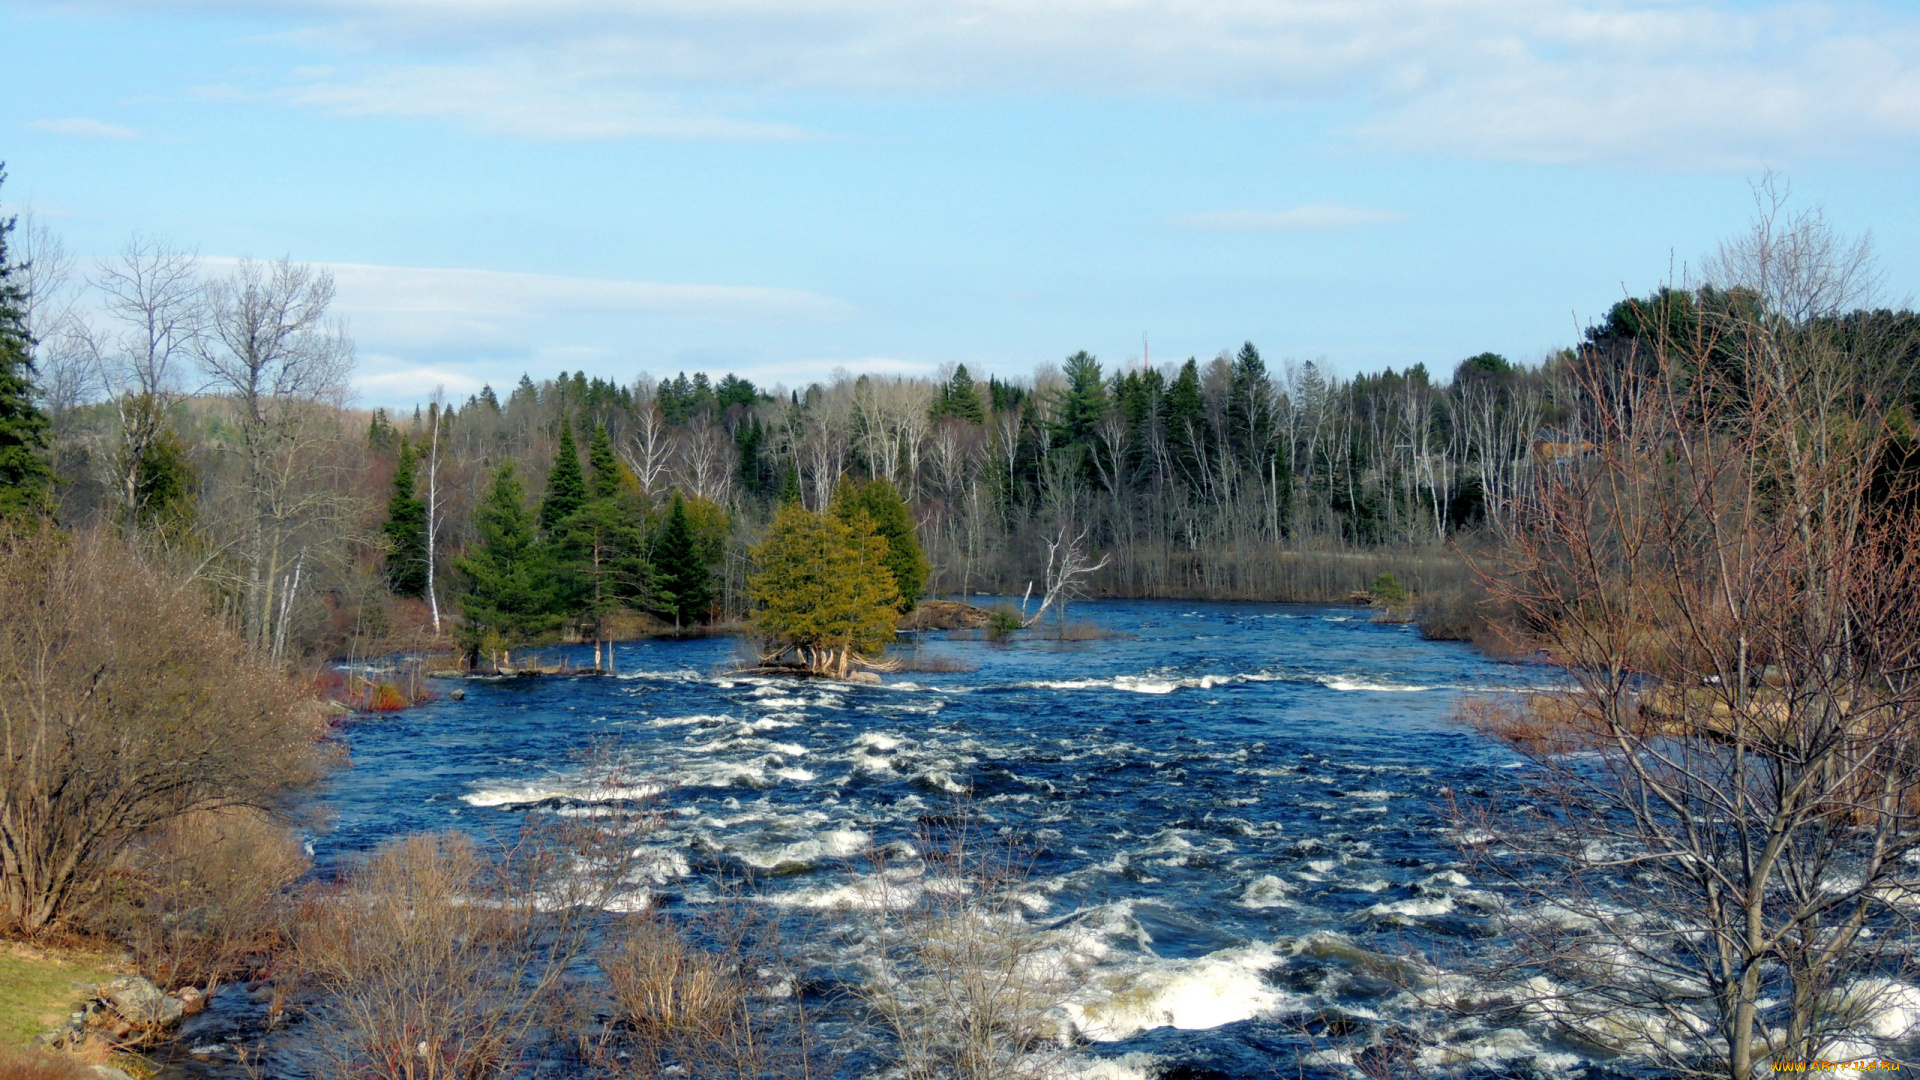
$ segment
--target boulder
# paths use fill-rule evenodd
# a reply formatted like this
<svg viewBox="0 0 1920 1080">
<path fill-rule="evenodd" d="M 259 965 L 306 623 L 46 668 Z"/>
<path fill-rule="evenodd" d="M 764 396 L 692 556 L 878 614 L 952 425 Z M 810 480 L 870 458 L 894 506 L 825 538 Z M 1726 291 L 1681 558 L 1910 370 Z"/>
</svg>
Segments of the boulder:
<svg viewBox="0 0 1920 1080">
<path fill-rule="evenodd" d="M 205 995 L 196 987 L 187 986 L 175 992 L 173 996 L 181 1002 L 185 1015 L 192 1015 L 204 1010 L 206 1003 Z"/>
<path fill-rule="evenodd" d="M 130 1074 L 120 1069 L 105 1064 L 98 1064 L 91 1067 L 92 1072 L 101 1080 L 136 1080 Z"/>
<path fill-rule="evenodd" d="M 185 1006 L 181 1001 L 169 996 L 145 978 L 136 975 L 118 978 L 101 987 L 101 995 L 121 1017 L 133 1023 L 147 1025 L 168 1025 L 177 1021 L 185 1014 Z"/>
</svg>

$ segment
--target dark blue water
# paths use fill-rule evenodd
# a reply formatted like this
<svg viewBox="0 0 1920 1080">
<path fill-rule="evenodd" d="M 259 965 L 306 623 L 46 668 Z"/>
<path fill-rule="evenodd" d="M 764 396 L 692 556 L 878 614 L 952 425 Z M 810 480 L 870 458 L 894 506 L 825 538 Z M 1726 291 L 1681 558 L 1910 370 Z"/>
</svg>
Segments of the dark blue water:
<svg viewBox="0 0 1920 1080">
<path fill-rule="evenodd" d="M 974 666 L 967 674 L 889 674 L 881 687 L 715 675 L 737 655 L 733 640 L 635 642 L 618 646 L 620 676 L 464 682 L 466 696 L 347 729 L 353 763 L 323 793 L 334 823 L 314 844 L 323 870 L 402 832 L 449 828 L 512 830 L 528 814 L 563 814 L 632 797 L 578 758 L 589 745 L 609 746 L 628 774 L 665 787 L 666 826 L 649 841 L 649 871 L 635 887 L 661 903 L 697 906 L 724 879 L 750 875 L 756 896 L 819 920 L 875 902 L 870 851 L 918 844 L 926 824 L 960 804 L 1033 853 L 1027 901 L 1033 922 L 1075 955 L 1077 985 L 1065 1015 L 1107 1076 L 1295 1074 L 1305 1031 L 1393 1026 L 1434 1042 L 1431 1064 L 1563 1067 L 1576 1059 L 1539 1030 L 1452 1028 L 1366 962 L 1413 948 L 1429 955 L 1470 948 L 1483 930 L 1486 893 L 1462 872 L 1439 801 L 1447 789 L 1499 786 L 1515 759 L 1449 719 L 1460 692 L 1513 692 L 1545 681 L 1541 669 L 1490 662 L 1461 645 L 1423 641 L 1410 626 L 1376 624 L 1354 608 L 1116 601 L 1076 605 L 1073 615 L 1124 636 L 1084 642 L 922 640 L 918 651 Z"/>
</svg>

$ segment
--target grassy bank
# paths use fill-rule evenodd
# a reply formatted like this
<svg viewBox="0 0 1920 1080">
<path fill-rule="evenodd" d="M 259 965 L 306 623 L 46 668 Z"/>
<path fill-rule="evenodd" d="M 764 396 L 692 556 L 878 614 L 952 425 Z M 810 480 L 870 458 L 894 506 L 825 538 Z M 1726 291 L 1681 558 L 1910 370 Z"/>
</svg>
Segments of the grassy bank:
<svg viewBox="0 0 1920 1080">
<path fill-rule="evenodd" d="M 13 1047 L 27 1045 L 36 1035 L 65 1026 L 69 1015 L 81 1007 L 94 986 L 113 979 L 120 969 L 116 956 L 86 950 L 65 950 L 10 943 L 0 945 L 0 1046 Z"/>
</svg>

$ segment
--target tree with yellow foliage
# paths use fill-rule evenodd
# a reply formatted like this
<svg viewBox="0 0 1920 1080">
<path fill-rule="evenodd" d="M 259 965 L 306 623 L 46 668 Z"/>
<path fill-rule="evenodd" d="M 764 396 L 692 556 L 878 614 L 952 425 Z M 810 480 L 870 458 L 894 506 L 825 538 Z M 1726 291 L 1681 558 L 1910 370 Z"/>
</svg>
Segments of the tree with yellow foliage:
<svg viewBox="0 0 1920 1080">
<path fill-rule="evenodd" d="M 771 662 L 794 652 L 811 672 L 843 678 L 863 656 L 878 655 L 892 638 L 896 625 L 898 592 L 888 565 L 890 547 L 863 512 L 846 521 L 832 514 L 815 514 L 796 504 L 783 507 L 773 519 L 766 539 L 751 551 L 755 569 L 748 582 L 756 627 L 769 638 L 774 650 L 765 658 Z"/>
</svg>

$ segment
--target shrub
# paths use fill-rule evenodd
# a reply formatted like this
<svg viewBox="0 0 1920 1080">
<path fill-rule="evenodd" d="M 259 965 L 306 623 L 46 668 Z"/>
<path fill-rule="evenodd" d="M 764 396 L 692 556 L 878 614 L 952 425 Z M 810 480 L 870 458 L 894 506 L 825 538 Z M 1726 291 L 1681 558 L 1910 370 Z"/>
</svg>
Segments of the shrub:
<svg viewBox="0 0 1920 1080">
<path fill-rule="evenodd" d="M 199 590 L 188 580 L 166 578 L 144 566 L 121 543 L 102 533 L 65 536 L 43 526 L 0 535 L 0 922 L 31 935 L 46 931 L 90 905 L 115 856 L 136 837 L 192 811 L 231 806 L 274 808 L 290 788 L 316 778 L 322 763 L 317 741 L 324 727 L 298 687 L 248 654 L 243 642 L 212 617 Z"/>
<path fill-rule="evenodd" d="M 565 972 L 584 952 L 598 913 L 616 892 L 628 866 L 617 857 L 623 845 L 597 822 L 530 831 L 497 857 L 484 856 L 465 833 L 412 835 L 385 844 L 342 885 L 306 904 L 296 932 L 295 966 L 317 995 L 307 1052 L 315 1077 L 360 1080 L 518 1076 L 525 1058 L 544 1044 L 542 1025 L 564 1001 Z"/>
<path fill-rule="evenodd" d="M 97 1076 L 89 1066 L 72 1056 L 35 1050 L 15 1050 L 0 1048 L 0 1080 L 98 1080 Z"/>
<path fill-rule="evenodd" d="M 133 950 L 138 966 L 163 987 L 198 986 L 258 974 L 287 941 L 293 911 L 289 890 L 310 865 L 291 831 L 258 812 L 241 807 L 193 812 L 160 825 L 128 846 L 119 860 L 120 874 L 110 903 L 104 905 L 96 926 Z"/>
</svg>

